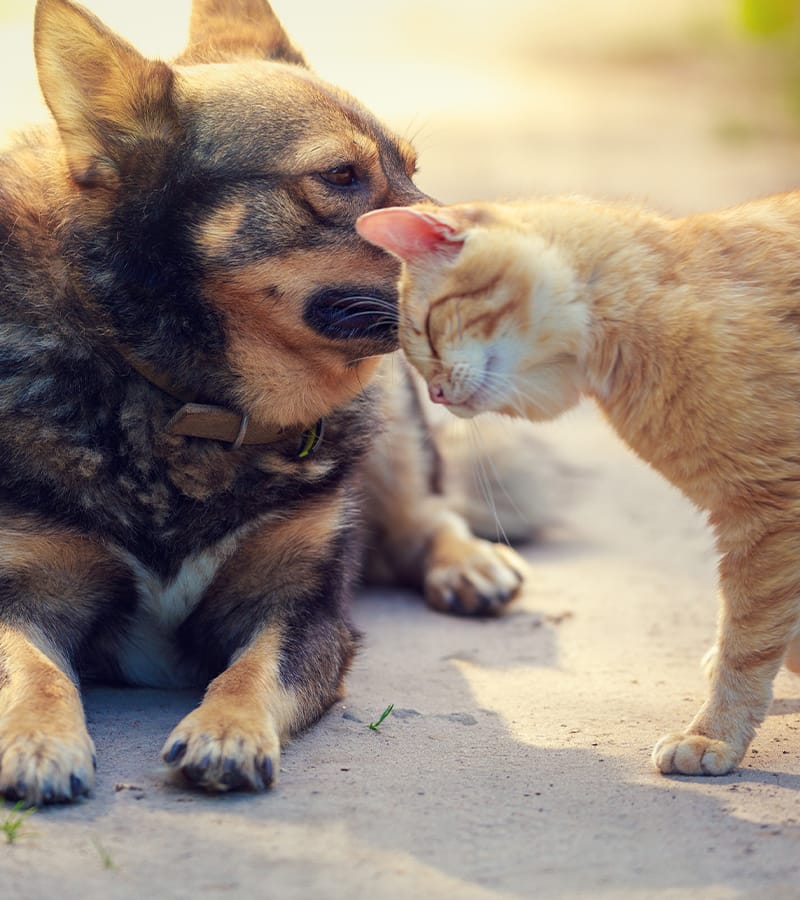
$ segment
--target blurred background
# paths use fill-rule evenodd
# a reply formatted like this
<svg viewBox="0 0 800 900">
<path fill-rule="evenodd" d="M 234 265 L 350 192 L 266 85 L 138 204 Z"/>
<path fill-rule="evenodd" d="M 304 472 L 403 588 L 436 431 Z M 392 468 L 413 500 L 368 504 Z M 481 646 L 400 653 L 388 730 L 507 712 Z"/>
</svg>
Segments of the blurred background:
<svg viewBox="0 0 800 900">
<path fill-rule="evenodd" d="M 398 131 L 414 140 L 421 157 L 420 186 L 442 200 L 580 192 L 640 200 L 674 213 L 729 205 L 752 196 L 800 185 L 800 0 L 525 0 L 407 0 L 391 3 L 374 0 L 274 0 L 273 7 L 318 74 L 349 89 Z M 46 117 L 36 82 L 32 50 L 33 0 L 0 0 L 0 134 Z M 144 52 L 168 58 L 182 48 L 187 32 L 189 0 L 88 1 L 89 7 Z"/>
</svg>

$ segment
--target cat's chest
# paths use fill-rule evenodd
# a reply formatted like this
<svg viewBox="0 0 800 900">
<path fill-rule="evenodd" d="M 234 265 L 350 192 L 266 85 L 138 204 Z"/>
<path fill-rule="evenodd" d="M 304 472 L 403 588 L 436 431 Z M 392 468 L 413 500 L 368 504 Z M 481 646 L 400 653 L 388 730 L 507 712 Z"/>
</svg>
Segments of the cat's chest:
<svg viewBox="0 0 800 900">
<path fill-rule="evenodd" d="M 627 444 L 636 454 L 680 490 L 700 509 L 713 510 L 726 501 L 730 483 L 737 480 L 736 466 L 716 444 L 717 437 L 712 424 L 677 401 L 665 402 L 660 391 L 650 391 L 650 402 L 642 400 L 634 406 L 619 404 L 615 407 L 600 403 L 608 421 Z"/>
</svg>

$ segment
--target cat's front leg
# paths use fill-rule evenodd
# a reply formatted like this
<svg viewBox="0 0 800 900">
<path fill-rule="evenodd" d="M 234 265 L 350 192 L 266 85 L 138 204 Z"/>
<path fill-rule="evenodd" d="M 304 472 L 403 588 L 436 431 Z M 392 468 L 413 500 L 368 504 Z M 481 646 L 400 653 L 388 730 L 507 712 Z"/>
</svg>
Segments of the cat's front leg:
<svg viewBox="0 0 800 900">
<path fill-rule="evenodd" d="M 727 553 L 720 565 L 722 606 L 717 644 L 704 659 L 710 679 L 710 697 L 684 732 L 666 735 L 655 745 L 652 761 L 660 772 L 690 775 L 725 775 L 740 763 L 771 702 L 773 680 L 785 657 L 800 620 L 800 587 L 794 577 L 794 562 L 800 542 L 797 535 L 778 532 L 767 536 L 747 552 Z"/>
<path fill-rule="evenodd" d="M 178 644 L 220 673 L 210 682 L 201 705 L 185 717 L 168 736 L 162 751 L 163 761 L 192 784 L 210 791 L 264 790 L 277 779 L 282 743 L 315 720 L 341 696 L 342 682 L 358 641 L 346 615 L 358 567 L 356 537 L 346 520 L 348 505 L 339 491 L 280 520 L 268 522 L 244 540 L 235 554 L 224 564 L 196 610 L 178 630 Z"/>
</svg>

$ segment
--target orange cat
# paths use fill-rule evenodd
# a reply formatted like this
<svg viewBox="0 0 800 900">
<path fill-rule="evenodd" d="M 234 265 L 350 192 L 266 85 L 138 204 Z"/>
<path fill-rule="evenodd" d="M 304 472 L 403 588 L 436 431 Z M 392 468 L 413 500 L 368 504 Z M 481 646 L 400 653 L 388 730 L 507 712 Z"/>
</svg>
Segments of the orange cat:
<svg viewBox="0 0 800 900">
<path fill-rule="evenodd" d="M 729 211 L 672 220 L 636 209 L 605 205 L 582 199 L 378 210 L 359 219 L 361 236 L 403 258 L 401 342 L 407 355 L 427 380 L 432 399 L 464 418 L 489 409 L 538 421 L 555 417 L 585 394 L 595 399 L 623 440 L 709 514 L 720 553 L 721 608 L 717 644 L 707 657 L 711 696 L 685 731 L 664 736 L 653 749 L 653 763 L 663 773 L 722 775 L 737 767 L 770 703 L 772 681 L 782 662 L 800 672 L 800 191 L 747 204 Z"/>
</svg>

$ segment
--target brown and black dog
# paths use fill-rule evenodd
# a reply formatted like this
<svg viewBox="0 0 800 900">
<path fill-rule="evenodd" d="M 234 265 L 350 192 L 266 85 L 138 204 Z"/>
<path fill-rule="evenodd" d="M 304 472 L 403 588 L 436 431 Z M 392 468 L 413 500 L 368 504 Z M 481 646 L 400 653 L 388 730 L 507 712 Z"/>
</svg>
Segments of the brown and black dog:
<svg viewBox="0 0 800 900">
<path fill-rule="evenodd" d="M 384 576 L 422 587 L 431 605 L 460 612 L 492 612 L 517 593 L 523 563 L 509 550 L 478 540 L 431 486 L 435 468 L 417 404 L 396 359 L 389 377 L 381 376 L 381 358 L 396 347 L 396 263 L 358 238 L 353 223 L 366 210 L 424 199 L 413 183 L 415 153 L 350 97 L 313 76 L 264 0 L 195 0 L 188 50 L 173 64 L 146 59 L 84 9 L 65 0 L 38 0 L 34 45 L 41 87 L 58 127 L 27 136 L 0 158 L 0 794 L 31 804 L 71 801 L 93 787 L 94 753 L 76 683 L 83 676 L 154 686 L 209 685 L 203 701 L 168 736 L 162 758 L 192 783 L 211 790 L 263 789 L 276 778 L 281 741 L 316 720 L 337 697 L 356 642 L 347 607 L 359 575 L 363 533 L 371 534 L 373 567 Z"/>
</svg>

